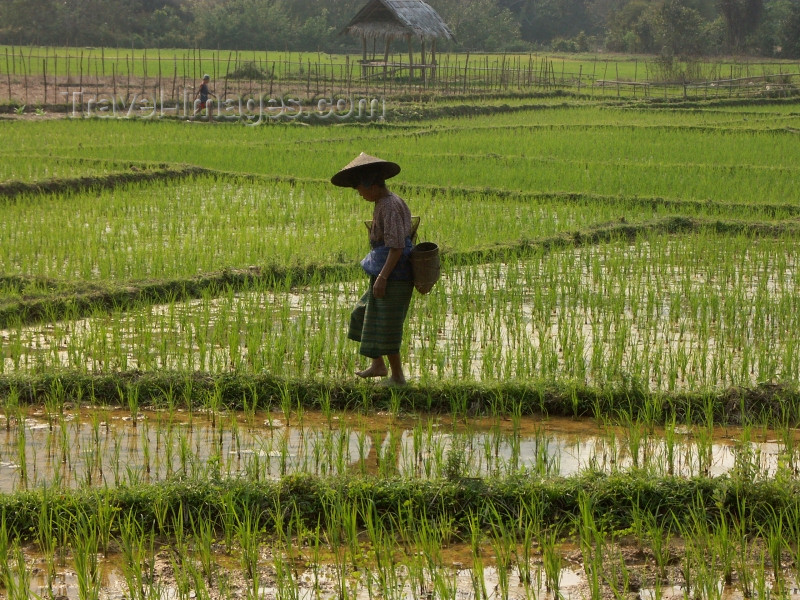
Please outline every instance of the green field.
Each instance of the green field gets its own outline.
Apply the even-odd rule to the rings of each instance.
[[[660,103],[553,96],[492,98],[498,114],[437,113],[445,103],[416,104],[413,119],[394,112],[382,123],[273,122],[257,127],[176,119],[4,119],[0,125],[0,419],[0,584],[0,598],[58,597],[60,572],[76,574],[62,589],[74,597],[335,598],[540,598],[795,597],[799,569],[800,277],[796,250],[800,233],[800,166],[796,164],[800,103],[791,99]],[[367,282],[359,267],[372,208],[352,190],[330,186],[329,177],[361,151],[399,162],[403,171],[389,183],[421,218],[420,239],[436,241],[441,248],[442,278],[429,295],[415,294],[402,347],[411,385],[392,391],[355,379],[362,360],[345,334],[350,310]],[[450,106],[478,105],[463,96]]]
[[[420,52],[413,55],[414,69],[409,68],[410,57],[407,52],[389,54],[385,62],[383,54],[367,53],[367,64],[362,65],[363,55],[328,55],[323,53],[210,51],[206,50],[24,47],[0,46],[0,112],[64,112],[75,102],[94,100],[121,105],[154,97],[173,102],[190,102],[202,75],[210,74],[213,93],[224,101],[238,103],[239,99],[300,99],[312,106],[321,98],[395,98],[411,104],[422,101],[444,105],[466,97],[480,97],[483,103],[497,97],[512,105],[522,99],[529,102],[532,97],[553,98],[553,92],[594,101],[615,99],[706,100],[795,97],[800,76],[796,62],[731,58],[710,59],[596,54],[460,54],[438,53],[433,65],[429,52],[426,57],[427,68],[420,68]]]
[[[394,185],[423,219],[421,235],[440,244],[446,269],[441,287],[416,301],[425,319],[410,319],[408,341],[418,373],[426,381],[542,381],[559,386],[580,385],[599,390],[635,382],[652,392],[697,392],[770,383],[794,388],[797,372],[793,290],[797,277],[791,257],[800,206],[794,150],[800,117],[793,102],[774,103],[687,109],[581,104],[524,109],[507,114],[366,125],[312,126],[281,122],[256,128],[225,122],[214,126],[177,120],[72,119],[4,122],[2,231],[0,235],[1,296],[7,375],[22,368],[44,370],[167,369],[217,372],[233,365],[236,372],[257,373],[266,368],[277,376],[348,379],[354,358],[340,330],[310,325],[299,338],[290,327],[281,346],[337,348],[321,365],[298,350],[267,356],[258,351],[285,309],[259,314],[266,293],[297,295],[313,323],[345,322],[348,301],[330,305],[331,289],[346,284],[345,298],[355,294],[360,281],[355,266],[365,247],[361,222],[369,218],[368,206],[326,180],[361,149],[392,157],[404,166]],[[194,361],[192,344],[151,321],[151,305],[166,302],[176,308],[191,296],[209,303],[236,291],[235,304],[179,312],[187,320],[222,311],[207,349],[225,349],[216,362]],[[100,358],[80,335],[61,339],[71,359],[38,344],[37,321],[104,315],[88,329],[92,336],[115,338],[101,330],[124,331],[128,344],[117,339]],[[603,285],[611,277],[627,285],[610,295]],[[479,285],[492,272],[495,285]],[[298,302],[288,296],[268,303]]]
[[[0,73],[39,75],[43,73],[59,76],[84,74],[87,78],[98,76],[155,76],[199,79],[205,71],[219,79],[244,64],[253,64],[268,74],[287,75],[294,70],[298,75],[303,66],[311,65],[335,70],[339,73],[346,73],[345,68],[356,69],[359,56],[333,55],[319,52],[231,51],[168,49],[79,48],[63,47],[16,47],[0,45]],[[559,79],[563,73],[576,77],[580,73],[598,79],[637,81],[663,74],[664,62],[652,56],[541,53],[503,54],[478,52],[467,55],[438,53],[437,61],[444,69],[455,68],[494,69],[513,68],[535,75],[550,69]],[[797,64],[789,60],[723,59],[714,60],[674,60],[678,70],[694,69],[696,75],[710,79],[764,76],[795,71]],[[408,52],[392,52],[389,62],[399,62],[408,59]]]

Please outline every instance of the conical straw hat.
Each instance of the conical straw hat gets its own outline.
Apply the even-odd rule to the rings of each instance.
[[[331,179],[331,183],[340,187],[356,187],[359,178],[354,177],[359,173],[368,170],[374,170],[378,172],[384,180],[396,176],[401,170],[400,166],[396,163],[388,161],[366,154],[362,153],[334,175]]]

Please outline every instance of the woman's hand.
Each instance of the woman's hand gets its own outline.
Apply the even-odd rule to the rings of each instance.
[[[379,275],[375,280],[374,285],[373,283],[372,293],[374,297],[379,299],[384,297],[386,292],[386,284],[387,280],[383,276]]]
[[[387,277],[383,273],[385,272],[390,274],[402,256],[403,252],[403,248],[390,248],[386,261],[381,271],[377,276],[373,286],[373,296],[376,298],[382,298],[385,296],[387,281]]]

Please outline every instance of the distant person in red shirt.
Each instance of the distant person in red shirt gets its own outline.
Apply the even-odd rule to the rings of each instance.
[[[210,91],[208,86],[210,79],[210,75],[206,74],[203,77],[202,82],[197,91],[193,100],[197,100],[199,96],[199,104],[195,102],[194,117],[203,110],[207,108],[208,97],[211,96],[216,100],[216,96]],[[211,120],[209,111],[206,111],[209,117],[209,121]]]

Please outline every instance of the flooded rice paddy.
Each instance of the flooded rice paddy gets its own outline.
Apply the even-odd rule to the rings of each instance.
[[[517,568],[505,573],[494,564],[474,565],[468,548],[456,545],[444,551],[444,567],[427,571],[412,559],[405,565],[398,565],[391,582],[382,581],[379,573],[366,568],[348,573],[331,563],[311,565],[301,551],[289,560],[296,579],[289,591],[282,583],[282,560],[272,548],[264,548],[259,558],[261,565],[257,587],[253,589],[237,571],[236,561],[223,551],[215,554],[214,582],[199,593],[189,592],[176,582],[176,569],[180,570],[180,563],[172,552],[160,551],[149,565],[143,565],[153,579],[146,586],[147,597],[156,600],[175,600],[202,597],[214,600],[229,598],[256,598],[266,600],[337,600],[343,597],[355,600],[370,600],[377,598],[412,600],[448,598],[455,600],[599,600],[615,598],[627,598],[645,600],[685,600],[693,598],[709,599],[708,591],[677,584],[648,585],[645,566],[630,558],[638,551],[632,546],[617,546],[620,557],[627,555],[635,590],[624,593],[592,594],[588,573],[583,568],[579,548],[565,544],[561,549],[564,554],[564,565],[558,571],[558,591],[548,589],[541,557],[535,558],[530,565],[531,581],[521,577]],[[25,555],[33,566],[28,588],[35,597],[80,600],[82,596],[76,573],[67,560],[48,578],[45,559],[33,551]],[[118,555],[100,558],[97,598],[101,600],[120,600],[131,596]],[[757,598],[800,599],[800,584],[787,572],[786,580],[778,584],[769,576],[764,581]],[[720,600],[746,600],[749,596],[735,586],[716,581],[710,597]],[[476,576],[476,568],[481,568],[480,576]]]
[[[175,411],[138,411],[133,418],[128,410],[83,406],[48,414],[46,410],[7,410],[0,418],[0,491],[7,492],[38,486],[57,487],[110,486],[161,481],[174,476],[246,476],[255,480],[274,479],[300,472],[324,476],[351,473],[413,476],[423,478],[442,478],[456,458],[462,475],[471,477],[504,476],[523,472],[535,477],[570,476],[589,470],[611,473],[632,468],[645,469],[654,475],[717,476],[735,471],[759,479],[774,477],[778,470],[795,477],[800,471],[800,432],[793,430],[778,432],[736,427],[647,426],[639,422],[597,425],[594,421],[559,418],[512,417],[507,419],[472,418],[467,421],[435,416],[414,418],[384,414],[295,412],[219,413]]]
[[[526,473],[533,477],[570,476],[585,470],[622,471],[638,467],[657,475],[739,475],[758,479],[774,477],[779,469],[798,477],[800,431],[734,427],[647,427],[639,422],[611,423],[561,418],[513,417],[454,418],[442,415],[369,414],[304,410],[257,412],[124,410],[119,408],[66,404],[56,411],[44,407],[9,410],[0,418],[0,489],[4,492],[43,486],[103,487],[161,481],[174,476],[276,478],[301,471],[333,476],[346,473],[444,478],[456,454],[467,477]],[[193,530],[184,550],[176,550],[176,542],[145,535],[146,555],[136,567],[140,580],[134,577],[120,542],[95,556],[93,592],[88,595],[79,545],[44,555],[35,544],[15,548],[8,573],[39,598],[118,600],[135,597],[159,600],[248,598],[322,600],[358,599],[555,600],[667,599],[744,600],[750,597],[800,600],[800,592],[788,557],[778,580],[764,561],[764,550],[752,549],[755,576],[745,589],[738,580],[726,585],[716,574],[712,592],[685,581],[681,568],[685,541],[674,535],[670,566],[659,577],[649,548],[625,532],[602,542],[605,566],[614,576],[604,576],[600,594],[586,548],[568,540],[560,541],[549,555],[542,539],[514,548],[514,563],[503,565],[497,541],[483,540],[478,547],[462,540],[437,540],[432,548],[399,545],[389,567],[365,543],[357,565],[339,551],[335,537],[309,532],[317,542],[263,540],[258,547],[255,573],[242,567],[239,548],[230,549],[220,533],[207,540],[208,550],[202,552],[200,534]],[[616,576],[625,578],[624,588],[615,591],[611,583]],[[133,583],[142,595],[131,594]]]
[[[633,470],[657,477],[728,476],[746,481],[795,480],[800,476],[800,433],[798,429],[645,423],[623,415],[598,421],[508,415],[484,417],[490,407],[468,407],[467,416],[312,411],[293,405],[271,412],[119,409],[73,401],[30,409],[7,401],[0,409],[0,491],[113,488],[185,478],[244,478],[265,482],[296,473],[437,479],[521,475],[536,478],[568,477],[590,471],[609,473]],[[449,269],[430,296],[415,298],[404,349],[415,385],[452,380],[492,381],[537,378],[599,385],[635,381],[652,390],[691,390],[797,379],[800,371],[798,269],[780,242],[707,238],[676,241],[649,240],[547,253],[519,260]],[[497,542],[484,539],[478,549],[462,539],[441,544],[433,560],[421,546],[399,549],[387,569],[370,548],[353,564],[346,564],[335,541],[316,533],[323,550],[316,554],[308,541],[295,548],[266,539],[259,545],[256,570],[241,567],[241,550],[209,538],[205,555],[195,539],[185,561],[177,541],[144,537],[150,546],[136,565],[137,581],[120,547],[94,555],[93,579],[87,589],[85,557],[74,546],[47,556],[34,545],[15,548],[5,577],[14,580],[5,597],[91,598],[192,599],[260,598],[547,599],[711,600],[777,597],[798,600],[796,557],[770,562],[763,540],[756,541],[742,560],[755,574],[724,583],[716,566],[707,567],[686,535],[674,535],[667,572],[654,576],[654,553],[624,533],[601,542],[604,578],[599,592],[596,558],[566,533],[549,552],[544,540],[516,547],[514,564],[504,563]],[[359,364],[355,346],[344,338],[349,311],[365,284],[362,280],[284,289],[216,290],[199,299],[2,330],[2,372],[12,374],[72,369],[84,371],[272,372],[288,377],[350,377]],[[702,583],[687,576],[683,557],[690,556]]]
[[[800,379],[800,345],[794,332],[800,330],[800,271],[782,241],[706,236],[675,241],[655,239],[554,252],[529,259],[447,269],[430,296],[415,295],[402,350],[412,377],[419,381],[488,381],[531,380],[566,381],[599,387],[635,381],[641,388],[664,391],[714,389]],[[68,368],[83,371],[146,370],[271,372],[301,378],[349,377],[359,366],[356,346],[345,338],[349,313],[366,284],[362,280],[275,291],[260,289],[238,292],[223,289],[202,299],[151,306],[125,312],[101,312],[90,318],[0,330],[3,358],[0,367],[6,373]]]
[[[296,581],[289,591],[282,585],[280,569],[272,566],[279,562],[271,549],[264,549],[259,559],[263,564],[257,589],[252,589],[237,571],[235,560],[221,552],[215,555],[216,570],[213,583],[199,594],[188,591],[175,581],[176,556],[168,551],[159,551],[152,563],[152,582],[147,585],[146,597],[155,600],[193,600],[199,597],[215,600],[230,598],[257,598],[263,600],[338,600],[343,597],[358,600],[381,598],[397,600],[413,600],[446,598],[458,600],[609,600],[615,597],[645,600],[683,600],[709,597],[708,592],[682,585],[635,585],[635,592],[593,594],[577,548],[564,547],[566,565],[558,571],[559,587],[557,593],[547,588],[542,560],[536,559],[530,564],[531,582],[522,580],[517,572],[503,573],[494,565],[484,566],[478,578],[467,549],[456,548],[446,553],[449,560],[447,566],[426,575],[419,572],[419,566],[398,566],[390,588],[385,587],[378,574],[367,569],[345,575],[340,569],[331,564],[309,566],[299,552],[294,567]],[[78,579],[71,564],[58,568],[54,576],[48,577],[44,559],[32,552],[25,556],[33,565],[29,586],[30,593],[39,598],[57,598],[61,600],[82,600]],[[131,597],[118,556],[100,558],[97,600],[123,600]],[[800,599],[800,586],[789,573],[786,581],[777,586],[770,576],[765,581],[758,598]],[[748,596],[735,586],[716,582],[711,597],[720,600],[747,600]],[[634,579],[638,574],[636,565],[630,566]],[[628,548],[621,553],[634,554],[636,549]]]

